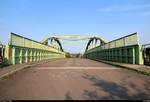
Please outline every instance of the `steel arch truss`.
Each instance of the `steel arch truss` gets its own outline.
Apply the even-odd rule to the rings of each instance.
[[[50,40],[53,44],[53,42],[57,42],[58,46],[61,51],[63,51],[62,44],[61,46],[60,39],[63,40],[77,41],[80,40],[85,40],[89,39],[89,42],[87,44],[85,52],[86,51],[90,49],[88,48],[92,45],[91,44],[95,42],[95,45],[98,44],[98,40],[100,43],[100,45],[105,44],[108,42],[103,39],[104,38],[93,36],[51,36],[53,37],[49,37],[43,40],[42,43],[46,45],[48,45],[48,41]]]
[[[87,44],[85,52],[88,50],[90,49],[88,48],[92,45],[91,44],[95,42],[95,46],[99,40],[101,46],[102,45],[103,45],[107,43],[107,42],[102,39],[98,37],[93,37],[91,38],[90,38],[88,43]]]
[[[50,40],[51,44],[54,44],[56,41],[58,49],[61,49],[59,50],[64,51],[60,42],[58,38],[54,37],[50,37],[45,40],[41,42],[44,43],[42,44],[48,45],[48,41]]]

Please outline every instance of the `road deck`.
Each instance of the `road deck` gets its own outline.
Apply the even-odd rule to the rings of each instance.
[[[130,70],[124,69],[110,65],[95,61],[87,59],[79,59],[73,58],[75,59],[69,58],[71,59],[60,59],[43,63],[29,68],[24,69],[3,80],[0,80],[0,100],[6,99],[25,100],[47,100],[45,99],[54,100],[54,99],[61,100],[75,100],[77,99],[82,100],[86,100],[93,99],[91,100],[106,99],[150,99],[150,77],[145,75],[140,74]]]

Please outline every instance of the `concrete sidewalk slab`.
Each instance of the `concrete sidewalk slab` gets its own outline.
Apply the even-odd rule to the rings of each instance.
[[[25,68],[29,68],[29,67],[41,64],[46,63],[50,61],[53,61],[51,60],[42,60],[44,61],[40,61],[27,63],[20,64],[12,65],[6,67],[0,68],[0,79],[1,79],[6,76],[13,74],[16,72],[21,70]]]
[[[131,64],[121,63],[108,61],[100,60],[98,60],[98,61],[108,64],[115,66],[121,67],[124,68],[138,72],[143,74],[148,75],[150,76],[150,66],[142,65],[137,65]]]

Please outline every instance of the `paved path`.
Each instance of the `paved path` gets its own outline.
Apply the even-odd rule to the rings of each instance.
[[[56,60],[48,62],[29,68],[24,69],[9,77],[0,81],[0,99],[30,99],[35,100],[52,99],[56,99],[61,100],[59,99],[76,100],[74,99],[86,100],[93,99],[91,100],[104,99],[150,99],[150,77],[128,70],[116,67],[99,62],[86,59],[58,59],[60,60]]]

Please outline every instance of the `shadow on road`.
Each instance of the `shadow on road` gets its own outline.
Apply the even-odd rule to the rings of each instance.
[[[134,89],[136,92],[136,94],[132,94],[132,95],[127,92],[130,92],[130,90],[122,85],[120,85],[114,82],[109,82],[105,80],[96,78],[95,76],[87,74],[84,74],[82,77],[85,79],[92,81],[93,83],[92,85],[97,87],[99,88],[93,91],[85,90],[84,91],[84,95],[85,95],[89,97],[89,99],[96,99],[94,100],[103,99],[149,99],[150,97],[147,93],[148,92],[144,92],[144,91],[143,92],[140,90],[134,85],[130,83],[130,84],[128,83],[130,88]],[[103,96],[97,93],[99,92],[103,92],[101,91],[109,93],[108,94],[107,96]],[[148,91],[146,87],[147,87],[146,85],[145,88],[143,90],[147,90]],[[150,90],[149,91],[150,93]]]
[[[65,100],[73,100],[73,98],[71,96],[69,91],[68,91],[65,96],[66,97]]]

